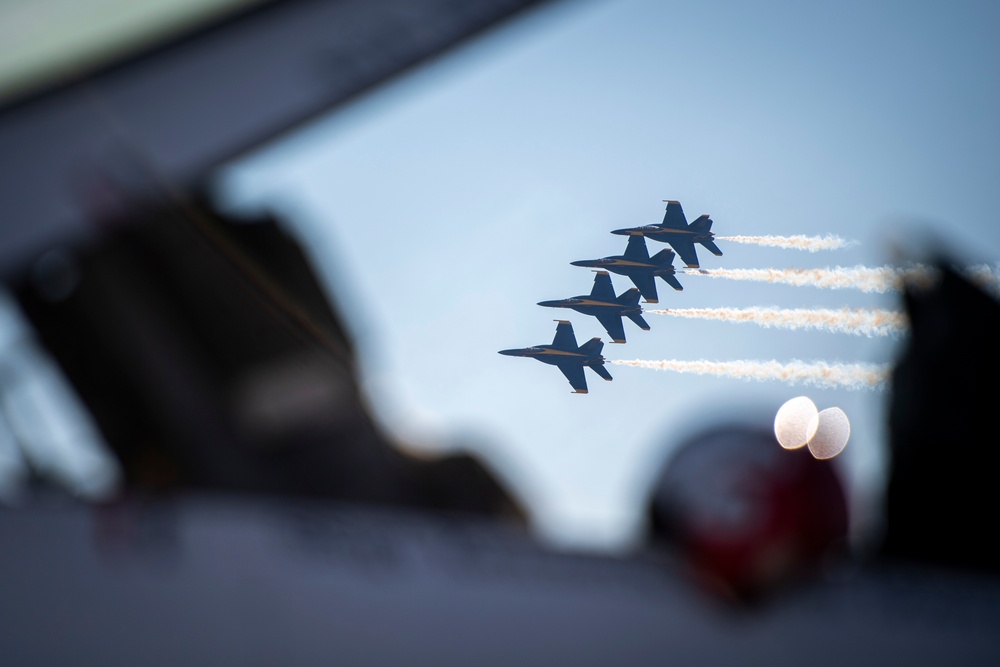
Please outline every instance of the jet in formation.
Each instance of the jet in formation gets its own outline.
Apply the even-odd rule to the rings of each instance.
[[[636,288],[631,288],[621,295],[616,297],[608,271],[597,271],[591,293],[561,300],[554,300],[539,302],[539,306],[566,308],[570,308],[584,314],[595,316],[615,343],[626,343],[622,317],[627,317],[637,324],[642,330],[650,330],[649,326],[641,316],[642,309],[639,305],[640,291]]]
[[[673,262],[675,255],[674,251],[665,248],[650,258],[643,235],[630,235],[624,255],[611,256],[593,260],[572,261],[571,265],[604,269],[628,277],[636,286],[647,303],[658,303],[658,296],[655,281],[656,276],[660,277],[676,290],[681,291],[683,287],[675,277]]]
[[[558,320],[557,329],[552,344],[518,349],[500,350],[499,354],[510,356],[518,356],[534,358],[544,363],[557,366],[567,379],[576,393],[588,394],[584,368],[589,367],[605,380],[610,382],[613,378],[604,366],[605,361],[601,353],[604,345],[600,338],[593,338],[582,345],[578,347],[572,325],[569,321]]]
[[[612,234],[646,236],[654,240],[670,244],[688,268],[700,268],[694,243],[699,243],[719,257],[723,254],[713,241],[714,235],[710,230],[713,222],[708,214],[702,215],[691,223],[687,223],[680,202],[671,200],[664,200],[667,204],[665,215],[661,224],[614,230]]]

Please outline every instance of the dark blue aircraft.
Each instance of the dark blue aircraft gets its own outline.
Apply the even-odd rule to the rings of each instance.
[[[556,365],[569,381],[576,393],[588,394],[584,366],[589,367],[604,379],[610,382],[613,378],[604,366],[604,357],[600,354],[603,348],[603,342],[598,338],[594,338],[578,347],[571,322],[558,320],[557,330],[552,344],[519,349],[511,349],[498,351],[502,355],[531,357],[548,364]]]
[[[720,256],[724,253],[713,242],[714,234],[710,231],[713,222],[709,215],[702,215],[689,225],[686,219],[679,201],[663,200],[668,204],[661,224],[614,230],[612,234],[646,236],[654,240],[670,244],[681,258],[688,268],[700,268],[694,243],[700,243],[715,255]]]
[[[642,330],[650,330],[649,326],[641,316],[642,309],[639,305],[640,291],[636,288],[631,288],[618,297],[615,296],[610,276],[607,271],[597,271],[591,294],[564,299],[539,302],[539,306],[569,308],[585,314],[595,316],[605,328],[614,343],[626,343],[622,317],[627,317],[637,324]]]
[[[676,290],[681,291],[683,287],[674,276],[675,270],[672,265],[675,254],[672,250],[663,249],[651,258],[648,253],[643,235],[631,235],[624,255],[610,256],[599,259],[574,261],[570,264],[577,266],[602,268],[630,278],[648,303],[659,303],[655,280],[656,275],[660,277]]]

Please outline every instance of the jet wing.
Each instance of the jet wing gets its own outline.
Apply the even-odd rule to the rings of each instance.
[[[593,287],[590,296],[595,299],[606,301],[614,301],[616,297],[610,276],[607,271],[598,271],[596,274]]]
[[[650,303],[658,303],[658,296],[653,273],[651,272],[633,273],[629,274],[629,277],[638,289],[645,300]],[[632,237],[635,238],[642,238],[640,237]]]
[[[577,364],[559,364],[558,367],[574,389],[576,393],[588,393],[587,385],[584,372],[584,366]]]
[[[553,340],[552,346],[558,349],[576,351],[578,347],[574,332],[572,325],[569,321],[558,321],[556,334]]]
[[[673,229],[687,229],[688,225],[680,203],[676,201],[668,201],[667,208],[662,222],[662,226]]]
[[[606,330],[614,343],[625,343],[626,341],[622,319],[619,314],[607,313],[596,316],[598,320]]]
[[[698,260],[695,248],[693,243],[690,239],[684,238],[672,238],[667,241],[677,253],[688,268],[699,268]]]
[[[649,256],[644,236],[637,234],[629,236],[628,244],[623,256],[627,259],[642,261],[648,260]]]

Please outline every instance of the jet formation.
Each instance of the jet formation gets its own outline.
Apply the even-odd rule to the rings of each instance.
[[[643,330],[651,329],[641,315],[640,296],[648,303],[659,303],[655,277],[660,277],[676,291],[684,290],[675,276],[673,261],[678,254],[688,268],[700,268],[694,244],[698,242],[718,257],[723,254],[716,245],[711,228],[713,222],[709,215],[702,215],[688,225],[679,201],[663,200],[668,205],[661,224],[614,230],[613,234],[630,236],[624,254],[599,259],[572,261],[571,265],[598,268],[590,295],[581,295],[564,299],[537,302],[539,306],[565,308],[596,317],[614,342],[624,344],[626,340],[622,318],[627,317]],[[575,393],[588,393],[584,367],[589,367],[608,382],[613,378],[604,366],[605,358],[600,354],[604,344],[600,338],[594,338],[578,347],[570,321],[558,320],[557,331],[552,344],[518,349],[500,350],[502,355],[530,357],[558,367],[569,381]],[[635,286],[616,296],[609,271],[629,278]],[[645,241],[647,237],[670,245],[674,250],[664,249],[650,257]]]

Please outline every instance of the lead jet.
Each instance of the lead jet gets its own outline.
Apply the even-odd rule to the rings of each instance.
[[[588,295],[582,295],[565,299],[539,302],[538,305],[548,307],[570,308],[584,314],[595,316],[604,327],[614,343],[626,343],[622,317],[627,317],[637,324],[642,330],[650,330],[649,326],[641,316],[642,309],[639,305],[640,291],[636,288],[631,288],[616,298],[608,271],[597,271],[592,292]]]
[[[534,358],[546,364],[556,365],[565,376],[576,393],[584,394],[588,393],[584,367],[589,367],[608,382],[613,379],[604,365],[605,361],[601,353],[604,343],[598,338],[593,338],[578,347],[572,325],[569,321],[557,320],[558,324],[552,344],[518,349],[500,350],[499,354],[510,356],[520,356]]]
[[[582,260],[570,262],[574,266],[596,267],[629,277],[638,289],[647,303],[658,303],[658,296],[655,281],[657,275],[677,291],[684,289],[674,276],[676,272],[673,267],[674,251],[667,249],[662,250],[650,258],[643,235],[631,235],[624,255],[612,256],[594,260]]]
[[[724,253],[713,242],[714,234],[710,231],[713,222],[709,215],[702,215],[689,225],[686,219],[679,201],[664,200],[667,204],[665,215],[661,224],[614,230],[612,234],[646,236],[654,240],[670,244],[688,268],[700,268],[694,243],[700,243],[715,255],[720,256]]]

